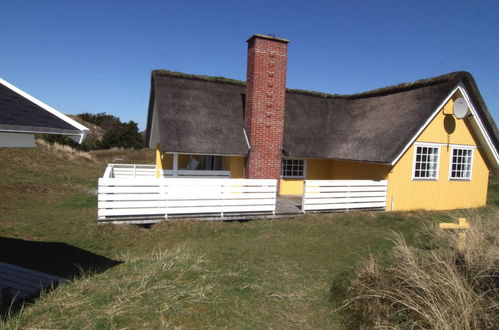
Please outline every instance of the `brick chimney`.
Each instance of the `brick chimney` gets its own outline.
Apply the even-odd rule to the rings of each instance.
[[[248,39],[248,49],[245,115],[245,125],[251,149],[247,158],[245,176],[251,179],[277,179],[279,183],[281,169],[283,138],[286,82],[287,54],[288,40],[256,34]]]

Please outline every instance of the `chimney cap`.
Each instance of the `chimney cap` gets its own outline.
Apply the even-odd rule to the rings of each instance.
[[[289,43],[290,41],[291,40],[275,37],[275,35],[268,35],[258,34],[254,34],[246,41],[249,42],[253,39],[255,38],[259,38],[271,40],[285,43]]]

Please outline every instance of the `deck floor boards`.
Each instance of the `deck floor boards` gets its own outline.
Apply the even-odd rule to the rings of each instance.
[[[0,262],[0,292],[3,292],[3,288],[10,288],[12,297],[15,300],[37,296],[42,289],[47,289],[56,286],[58,283],[67,281],[65,279],[52,275],[40,272],[22,267],[2,262]],[[0,304],[3,304],[3,298],[1,293],[0,296]]]

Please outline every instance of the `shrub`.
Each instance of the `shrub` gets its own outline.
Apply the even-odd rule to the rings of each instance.
[[[493,329],[499,322],[499,246],[497,240],[499,233],[498,215],[496,210],[493,220],[485,221],[476,216],[471,221],[471,229],[467,231],[464,251],[457,251],[458,234],[454,231],[435,229],[428,229],[424,234],[424,243],[416,247],[409,247],[401,234],[394,234],[393,241],[395,245],[391,255],[383,261],[370,257],[358,267],[349,289],[350,298],[346,302],[344,309],[348,316],[347,326],[359,328],[414,328],[437,329]]]
[[[133,121],[125,122],[121,122],[119,118],[105,113],[92,114],[90,113],[83,113],[73,117],[91,130],[81,145],[66,136],[56,135],[40,134],[39,137],[47,142],[70,146],[75,149],[86,151],[102,149],[120,148],[131,149],[142,149],[144,146],[144,138],[143,133],[139,132],[137,123]]]

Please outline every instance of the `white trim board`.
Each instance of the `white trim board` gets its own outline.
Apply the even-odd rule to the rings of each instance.
[[[1,84],[30,101],[34,103],[50,113],[81,131],[81,134],[78,139],[75,135],[69,137],[73,138],[77,143],[82,143],[86,136],[89,130],[88,128],[84,126],[67,116],[46,104],[27,93],[16,87],[4,80],[4,79],[0,78],[0,84]]]
[[[410,147],[420,135],[428,126],[456,92],[460,91],[467,103],[469,108],[472,115],[471,120],[475,120],[480,131],[487,145],[493,156],[496,163],[495,166],[499,168],[499,154],[492,143],[492,140],[485,129],[481,120],[477,113],[473,104],[470,99],[466,90],[465,86],[460,82],[437,107],[436,109],[428,119],[406,145],[398,155],[392,162],[391,165],[395,165],[399,161],[402,156]]]
[[[172,155],[176,153],[179,155],[196,156],[219,156],[223,157],[227,156],[228,157],[232,156],[237,157],[246,157],[246,155],[228,154],[221,154],[203,153],[194,153],[176,152],[165,151],[159,150],[164,154],[168,154]]]
[[[445,146],[461,148],[466,148],[475,149],[479,148],[479,146],[471,145],[456,144],[448,143],[441,143],[429,142],[421,141],[417,141],[413,143],[415,144],[413,145],[420,145],[439,146]]]
[[[481,119],[478,115],[474,106],[470,99],[462,82],[459,82],[458,86],[469,107],[474,119],[478,125],[481,133],[482,133],[485,140],[489,148],[495,159],[496,163],[496,168],[499,164],[499,153],[493,145],[492,140],[490,136],[487,132],[483,124]]]

